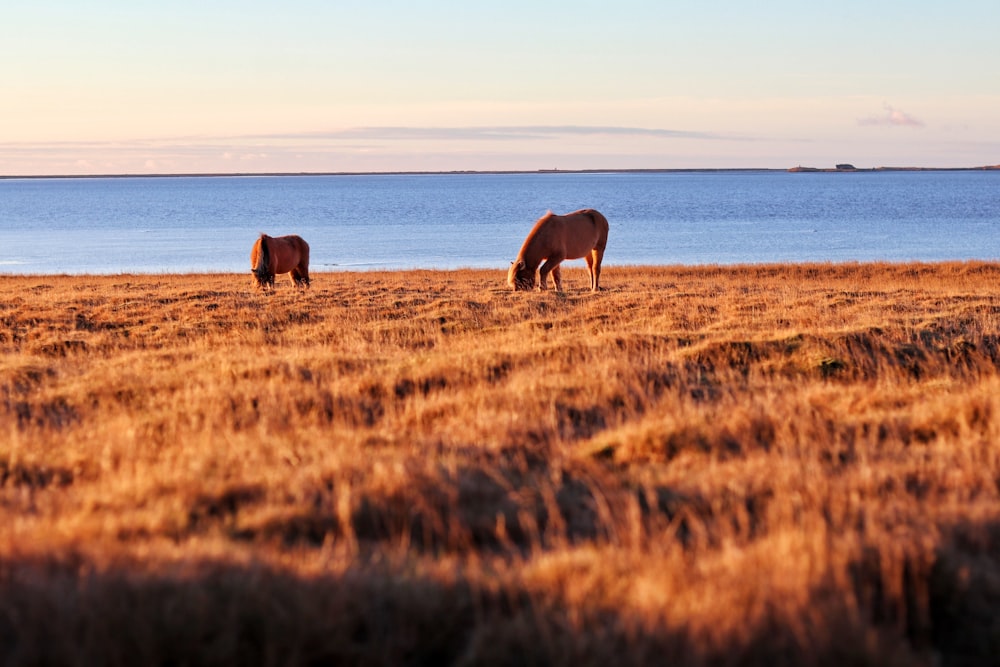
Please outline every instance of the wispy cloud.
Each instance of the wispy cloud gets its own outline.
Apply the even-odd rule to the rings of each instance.
[[[326,140],[330,141],[349,140],[387,141],[426,140],[452,141],[489,140],[540,140],[573,136],[610,136],[713,140],[736,139],[740,138],[716,133],[670,129],[621,126],[580,126],[576,125],[546,126],[526,126],[413,127],[395,126],[360,127],[326,131],[266,134],[240,137],[241,139],[282,140]]]
[[[911,127],[924,127],[925,123],[909,114],[903,111],[886,104],[883,113],[859,119],[858,124],[864,126],[888,126]]]
[[[622,126],[534,126],[409,127],[405,126],[376,126],[314,131],[258,133],[222,136],[193,135],[126,140],[92,141],[0,142],[0,151],[9,155],[56,153],[113,149],[118,153],[168,149],[199,150],[223,153],[227,159],[246,158],[247,152],[240,153],[234,147],[264,148],[270,145],[298,145],[306,148],[310,145],[334,144],[356,148],[379,142],[432,141],[462,142],[467,141],[539,141],[572,137],[609,137],[733,141],[753,140],[747,137],[708,132]]]

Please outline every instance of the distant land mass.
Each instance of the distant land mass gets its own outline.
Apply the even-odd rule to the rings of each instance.
[[[730,168],[634,168],[586,169],[486,170],[449,170],[343,171],[275,172],[198,172],[152,173],[86,174],[53,174],[49,175],[33,174],[24,175],[0,174],[0,180],[31,179],[153,178],[270,177],[317,176],[423,175],[552,174],[648,173],[722,173],[755,172],[824,173],[838,172],[931,171],[1000,171],[1000,164],[974,167],[888,167],[858,168],[850,164],[844,163],[830,168],[807,167],[801,165],[785,169],[744,167]]]
[[[797,173],[818,173],[841,172],[869,172],[892,171],[985,171],[1000,170],[1000,165],[996,165],[973,167],[939,168],[931,167],[891,167],[857,168],[853,164],[844,163],[838,164],[832,168],[822,168],[798,166],[787,169],[788,172]]]

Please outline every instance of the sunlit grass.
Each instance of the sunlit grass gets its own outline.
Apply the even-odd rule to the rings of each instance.
[[[498,270],[317,274],[308,292],[281,281],[273,294],[256,291],[244,275],[0,277],[0,659],[8,664],[232,662],[706,664],[905,664],[994,659],[1000,648],[994,612],[1000,599],[1000,372],[1000,267],[985,263],[606,268],[604,291],[590,294],[584,267],[566,267],[566,293],[511,293]]]

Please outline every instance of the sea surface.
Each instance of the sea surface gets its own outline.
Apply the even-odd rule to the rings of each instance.
[[[718,172],[461,174],[0,179],[0,274],[172,273],[249,271],[249,251],[258,234],[299,234],[310,243],[312,271],[429,268],[507,268],[535,220],[548,210],[562,213],[586,207],[600,209],[611,222],[605,265],[681,265],[793,262],[1000,260],[1000,171],[807,173],[772,171],[724,171]]]

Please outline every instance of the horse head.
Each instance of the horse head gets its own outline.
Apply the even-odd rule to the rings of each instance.
[[[515,291],[525,291],[532,290],[535,286],[535,271],[528,268],[527,263],[522,258],[512,262],[508,274],[508,285]]]

